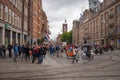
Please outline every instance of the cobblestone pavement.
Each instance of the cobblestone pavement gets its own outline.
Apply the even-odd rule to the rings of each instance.
[[[75,63],[72,64],[72,58],[66,58],[66,56],[64,55],[57,58],[56,56],[50,56],[48,53],[42,64],[38,64],[36,63],[32,64],[31,62],[21,61],[19,58],[17,62],[13,62],[13,59],[8,58],[8,57],[4,59],[0,59],[0,80],[120,80],[120,51],[115,51],[113,52],[109,52],[105,53],[102,55],[95,55],[94,59],[89,61],[90,60],[83,60],[84,63],[79,64],[75,62]]]

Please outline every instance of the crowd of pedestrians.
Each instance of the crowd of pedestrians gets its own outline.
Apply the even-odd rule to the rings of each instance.
[[[16,62],[17,62],[18,58],[20,58],[22,62],[24,59],[24,61],[34,63],[36,61],[38,64],[43,62],[43,58],[46,58],[46,53],[47,53],[51,54],[49,55],[52,56],[56,55],[57,58],[65,51],[67,55],[67,51],[66,47],[65,47],[58,45],[51,45],[53,44],[49,45],[46,45],[42,44],[38,45],[34,45],[30,46],[27,44],[20,46],[22,45],[15,44],[13,47],[10,43],[6,48],[5,45],[0,45],[0,58],[4,58],[2,59],[6,58],[6,50],[8,50],[8,54],[9,58],[12,58],[13,56],[13,61]],[[73,57],[72,55],[73,59],[72,62],[73,64],[75,60],[78,61],[76,58],[76,54],[77,55],[79,50],[78,49],[78,48],[82,50],[83,50],[84,53],[86,53],[86,56],[90,57],[89,53],[90,54],[91,47],[92,47],[93,52],[97,55],[98,54],[103,54],[103,52],[106,52],[110,50],[112,51],[114,50],[113,46],[108,45],[104,46],[102,46],[102,47],[98,45],[96,45],[89,47],[91,46],[88,47],[90,48],[82,48],[86,46],[83,46],[80,48],[76,46],[74,46],[72,50],[73,52]]]
[[[6,56],[6,52],[8,49],[9,58],[12,58],[13,56],[13,61],[16,62],[17,62],[17,59],[20,58],[22,60],[24,60],[28,62],[28,61],[34,63],[36,59],[38,64],[43,62],[43,57],[44,59],[47,51],[48,50],[46,45],[42,45],[41,43],[41,45],[37,45],[29,46],[28,44],[20,46],[21,45],[16,44],[13,46],[9,44],[6,48],[5,45],[0,45],[0,58],[6,58],[7,54]]]
[[[34,63],[35,62],[39,63],[38,64],[43,62],[43,58],[46,58],[46,53],[47,53],[51,54],[49,55],[52,56],[56,55],[56,57],[59,57],[60,53],[64,51],[63,49],[65,49],[59,45],[51,45],[53,44],[49,45],[42,44],[38,45],[34,45],[30,46],[28,44],[22,45],[15,44],[13,47],[10,43],[7,47],[4,45],[0,45],[0,58],[4,59],[4,57],[5,59],[7,55],[5,54],[8,53],[9,58],[13,58],[13,61],[16,62],[17,62],[19,58],[21,61],[25,60],[23,61]]]
[[[49,47],[49,51],[51,56],[56,55],[58,58],[61,54],[62,53],[63,53],[65,49],[65,47],[61,46],[57,44],[58,45],[50,45]]]

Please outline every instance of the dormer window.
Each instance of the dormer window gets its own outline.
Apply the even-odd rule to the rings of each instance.
[[[98,4],[96,3],[98,2],[94,1],[94,5]]]

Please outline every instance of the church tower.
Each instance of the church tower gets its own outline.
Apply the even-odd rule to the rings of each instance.
[[[67,21],[65,19],[65,24],[64,22],[62,26],[63,28],[63,33],[66,32],[67,32]]]

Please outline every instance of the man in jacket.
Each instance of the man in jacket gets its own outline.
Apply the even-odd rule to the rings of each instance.
[[[5,45],[2,45],[2,49],[4,57],[5,59],[6,53],[6,49]]]
[[[18,61],[16,60],[18,55],[18,48],[17,44],[15,44],[14,49],[14,62]]]
[[[2,59],[2,46],[0,44],[0,56]]]
[[[7,48],[8,48],[9,54],[9,58],[13,57],[12,56],[12,45],[9,44]]]

